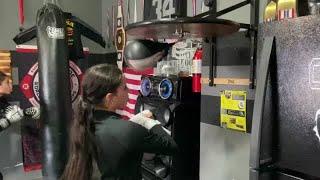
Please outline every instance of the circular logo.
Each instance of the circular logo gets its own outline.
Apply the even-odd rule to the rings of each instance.
[[[24,77],[20,84],[20,88],[23,93],[25,96],[33,106],[39,106],[39,89],[40,91],[39,82],[38,63],[35,63]],[[76,100],[80,93],[80,82],[82,75],[81,69],[73,62],[69,60],[69,67],[70,81],[71,97],[72,103]]]

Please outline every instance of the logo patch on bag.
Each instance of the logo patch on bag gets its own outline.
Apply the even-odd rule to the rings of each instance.
[[[29,101],[33,106],[39,106],[39,78],[38,67],[38,63],[35,63],[30,69],[26,75],[23,78],[20,84],[20,88],[23,93]],[[71,97],[72,103],[77,99],[80,93],[80,84],[82,76],[82,72],[80,68],[73,62],[69,61],[70,85],[71,93]]]
[[[46,29],[48,37],[54,39],[64,39],[65,37],[65,33],[63,28],[58,28],[49,26],[48,25]]]

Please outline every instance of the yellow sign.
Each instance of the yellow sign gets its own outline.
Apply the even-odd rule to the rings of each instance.
[[[246,132],[246,91],[225,90],[221,92],[221,102],[220,121],[220,125],[225,128],[237,130]]]

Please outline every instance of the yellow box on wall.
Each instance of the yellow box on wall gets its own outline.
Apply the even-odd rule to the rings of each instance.
[[[220,123],[221,127],[242,131],[246,132],[246,91],[230,90],[225,90],[221,92],[221,104],[220,119]]]

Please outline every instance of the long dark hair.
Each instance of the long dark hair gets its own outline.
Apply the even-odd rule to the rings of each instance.
[[[70,140],[69,159],[63,174],[61,178],[63,180],[87,180],[91,179],[92,173],[92,169],[93,148],[94,144],[92,143],[91,138],[94,132],[92,112],[95,106],[103,106],[106,94],[115,92],[117,88],[121,85],[122,79],[122,72],[117,66],[108,64],[101,64],[92,67],[87,70],[83,78],[82,83],[82,96],[79,100],[76,108],[74,112],[74,116],[73,121],[71,127]]]

